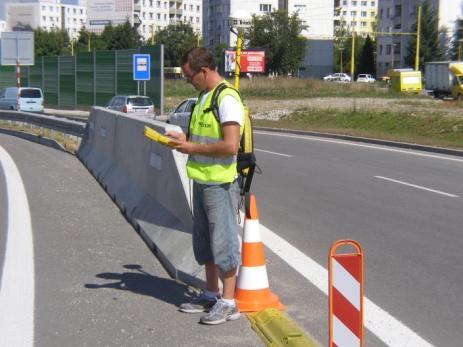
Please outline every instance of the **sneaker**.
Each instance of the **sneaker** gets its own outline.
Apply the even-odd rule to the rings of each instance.
[[[217,300],[216,298],[211,298],[207,296],[204,293],[199,296],[195,298],[190,302],[181,304],[179,308],[180,312],[191,313],[196,313],[207,312],[216,304]]]
[[[214,306],[210,309],[209,313],[205,315],[200,318],[200,322],[204,324],[208,324],[212,325],[219,324],[238,319],[240,316],[240,314],[236,306],[237,305],[228,305],[223,301],[219,299]]]

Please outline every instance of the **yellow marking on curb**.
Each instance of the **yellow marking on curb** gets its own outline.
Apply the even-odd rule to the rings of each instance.
[[[272,308],[268,308],[259,312],[248,314],[247,316],[251,323],[252,328],[261,338],[267,347],[315,347],[320,345],[311,337],[305,334],[296,324],[280,311]]]

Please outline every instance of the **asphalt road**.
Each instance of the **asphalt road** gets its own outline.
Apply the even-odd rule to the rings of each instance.
[[[262,342],[252,330],[246,318],[218,326],[206,326],[198,324],[199,316],[184,314],[177,311],[177,305],[189,299],[189,291],[187,287],[170,279],[168,275],[107,195],[76,157],[63,152],[0,133],[0,144],[14,160],[23,180],[30,208],[33,232],[35,273],[35,310],[34,314],[35,346],[226,346],[261,346]],[[5,254],[7,203],[3,173],[0,165],[0,262],[2,271]],[[9,331],[0,331],[1,336],[9,335]]]
[[[363,245],[365,256],[365,296],[431,344],[442,346],[460,346],[462,339],[463,301],[460,296],[463,288],[463,241],[461,232],[463,223],[463,186],[461,179],[463,172],[463,158],[452,157],[334,140],[258,132],[255,136],[258,162],[264,173],[255,178],[254,191],[260,203],[261,223],[283,238],[326,269],[328,251],[332,242],[339,239],[355,239]],[[316,332],[316,337],[326,342],[326,298],[309,282],[303,285],[295,276],[289,286],[297,285],[293,292],[311,302],[305,305],[303,300],[284,299],[291,302],[290,311],[307,330]],[[366,329],[366,346],[385,345]],[[273,272],[272,281],[285,279],[289,273],[284,266]],[[307,317],[300,307],[317,312]],[[382,327],[386,331],[391,328],[386,321]],[[403,338],[403,345],[411,345]],[[392,331],[385,335],[397,333]]]
[[[411,332],[420,338],[424,345],[459,346],[463,338],[461,327],[463,303],[458,294],[463,290],[461,240],[463,186],[460,181],[463,171],[463,159],[459,158],[342,141],[256,132],[255,137],[256,151],[263,174],[255,177],[253,190],[257,198],[261,223],[326,269],[328,249],[333,241],[346,238],[355,239],[363,245],[365,256],[365,296],[406,328],[405,335],[380,314],[370,317],[374,322],[366,322],[365,346],[419,346],[407,340]],[[186,288],[170,280],[143,243],[99,186],[75,158],[61,152],[0,134],[0,143],[10,154],[18,166],[26,186],[33,221],[36,268],[36,345],[111,345],[196,346],[211,345],[250,346],[261,344],[244,319],[223,326],[210,328],[196,325],[197,317],[181,315],[174,308],[185,296]],[[301,265],[290,266],[271,250],[267,248],[267,265],[271,290],[279,295],[291,318],[323,344],[327,342],[327,296],[299,273]],[[1,228],[0,239],[2,250],[5,239]],[[5,208],[0,205],[0,217],[5,215]]]

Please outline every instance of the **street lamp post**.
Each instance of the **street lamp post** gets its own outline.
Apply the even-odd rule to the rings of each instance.
[[[343,53],[344,47],[342,46],[339,47],[340,53],[340,72],[343,73]]]

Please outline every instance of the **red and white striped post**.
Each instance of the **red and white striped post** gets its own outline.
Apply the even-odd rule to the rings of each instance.
[[[364,291],[363,278],[363,254],[361,246],[358,242],[351,240],[338,240],[331,245],[329,256],[329,347],[363,347],[363,295]],[[355,248],[355,253],[346,253],[336,254],[337,249],[341,246],[351,246]]]
[[[20,88],[21,84],[20,78],[21,78],[20,66],[20,62],[18,58],[16,61],[16,74],[17,84],[17,88]]]

